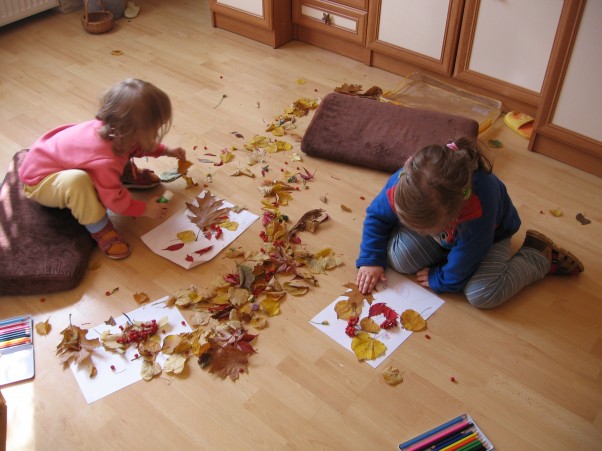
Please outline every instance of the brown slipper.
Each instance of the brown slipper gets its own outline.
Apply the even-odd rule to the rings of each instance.
[[[584,271],[584,266],[580,260],[573,254],[555,244],[552,240],[542,233],[534,230],[527,230],[526,237],[522,246],[534,248],[543,252],[550,248],[551,260],[551,266],[548,274],[553,275],[575,275]]]

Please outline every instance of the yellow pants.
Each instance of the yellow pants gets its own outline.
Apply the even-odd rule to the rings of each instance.
[[[62,208],[68,208],[81,225],[87,225],[97,223],[107,214],[106,209],[100,201],[92,179],[84,170],[72,169],[53,173],[46,177],[39,183],[33,186],[25,185],[24,191],[25,196],[47,207]]]

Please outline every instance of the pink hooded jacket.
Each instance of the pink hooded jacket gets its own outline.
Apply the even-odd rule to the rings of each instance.
[[[146,202],[134,199],[121,182],[121,176],[127,161],[131,157],[141,157],[145,156],[156,157],[161,156],[166,148],[160,143],[153,152],[145,154],[139,147],[134,148],[128,153],[117,155],[112,151],[112,142],[100,138],[99,131],[104,123],[95,119],[86,122],[61,126],[45,134],[34,143],[27,154],[19,171],[20,178],[23,183],[30,186],[36,185],[49,175],[63,170],[74,169],[80,169],[87,172],[95,185],[100,200],[105,207],[118,214],[132,216],[141,216],[145,210]]]

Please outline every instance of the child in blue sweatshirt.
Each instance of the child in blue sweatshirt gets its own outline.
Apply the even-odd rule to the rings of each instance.
[[[416,274],[418,283],[439,293],[463,291],[471,305],[480,308],[492,308],[500,305],[526,286],[549,274],[566,275],[578,274],[584,270],[583,264],[571,253],[557,246],[551,239],[534,230],[528,230],[523,245],[516,254],[510,256],[510,238],[520,229],[521,221],[503,183],[492,172],[491,164],[468,139],[463,138],[446,145],[427,146],[408,159],[403,167],[389,178],[385,186],[368,207],[363,229],[356,282],[360,291],[365,294],[371,292],[379,281],[385,281],[384,270],[388,266],[403,274]]]

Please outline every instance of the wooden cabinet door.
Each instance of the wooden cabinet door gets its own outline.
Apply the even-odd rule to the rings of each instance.
[[[369,23],[367,37],[367,45],[373,52],[373,58],[378,59],[382,56],[395,58],[440,74],[451,75],[453,71],[462,10],[464,0],[371,0],[369,6]]]
[[[466,0],[462,21],[454,76],[458,79],[514,100],[514,105],[503,105],[508,109],[520,109],[533,115],[539,102],[542,87],[556,36],[564,1],[560,0]]]
[[[602,177],[602,129],[599,124],[602,113],[602,91],[599,87],[600,74],[602,70],[602,53],[598,47],[602,41],[602,30],[599,25],[602,15],[602,1],[568,0],[565,4],[559,29],[559,38],[554,47],[553,54],[542,92],[542,101],[535,117],[534,133],[529,144],[531,150],[551,157],[596,175]]]
[[[291,17],[291,0],[207,0],[211,11],[212,25],[244,36],[271,46],[275,48],[293,39],[293,27]]]

